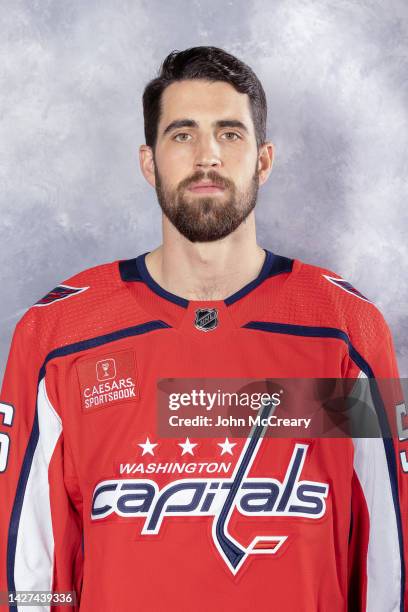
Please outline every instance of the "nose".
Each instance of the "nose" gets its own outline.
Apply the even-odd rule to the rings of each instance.
[[[195,163],[196,167],[200,168],[211,167],[216,167],[221,166],[221,162],[218,145],[214,139],[210,137],[211,138],[201,138],[196,151],[196,158]]]

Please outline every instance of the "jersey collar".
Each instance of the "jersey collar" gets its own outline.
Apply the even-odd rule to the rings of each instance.
[[[165,299],[182,307],[187,308],[190,301],[168,291],[163,288],[153,279],[148,270],[145,261],[145,257],[150,252],[146,252],[133,259],[119,261],[119,269],[122,280],[126,282],[143,282],[156,294]],[[262,249],[265,251],[265,259],[260,272],[255,279],[230,296],[223,300],[227,307],[245,296],[252,291],[266,279],[272,276],[292,271],[293,260],[288,258],[277,255],[266,249]]]

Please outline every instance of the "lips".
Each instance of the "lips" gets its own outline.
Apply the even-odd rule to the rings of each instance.
[[[221,192],[225,189],[221,186],[211,182],[198,182],[196,183],[192,183],[189,188],[189,190],[194,192],[197,193],[210,193]]]

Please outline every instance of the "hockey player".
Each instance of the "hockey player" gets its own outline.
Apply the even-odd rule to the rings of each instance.
[[[401,397],[381,393],[379,379],[399,379],[391,335],[379,309],[336,273],[276,253],[257,244],[254,210],[259,189],[270,176],[275,148],[266,137],[266,98],[261,84],[249,66],[217,47],[197,47],[168,55],[157,78],[148,83],[143,98],[146,143],[139,148],[142,174],[155,191],[163,214],[163,243],[154,250],[85,270],[62,282],[28,310],[16,326],[1,393],[0,420],[0,592],[8,592],[9,610],[18,610],[25,590],[38,610],[189,612],[267,610],[286,612],[348,611],[399,612],[404,611],[408,467],[406,410]],[[382,436],[374,438],[268,437],[256,422],[247,437],[160,436],[156,405],[162,380],[213,379],[367,379]],[[269,421],[268,405],[260,411],[261,423]],[[41,591],[49,592],[49,600],[39,599]]]

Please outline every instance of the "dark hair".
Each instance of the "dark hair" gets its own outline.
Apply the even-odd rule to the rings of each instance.
[[[146,144],[154,149],[156,144],[158,127],[161,111],[161,96],[166,87],[177,81],[189,79],[204,79],[210,81],[224,81],[232,85],[239,92],[249,95],[251,113],[254,126],[258,149],[266,140],[266,127],[267,105],[265,93],[260,81],[250,67],[234,56],[219,48],[211,46],[198,46],[181,51],[173,50],[165,59],[157,77],[150,81],[145,88],[143,98],[144,125]]]

